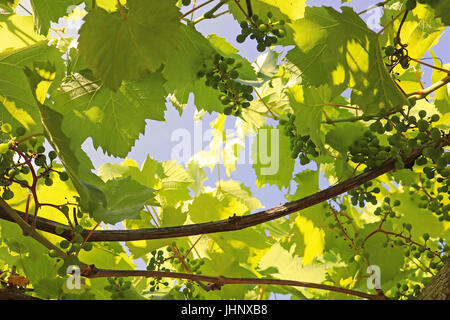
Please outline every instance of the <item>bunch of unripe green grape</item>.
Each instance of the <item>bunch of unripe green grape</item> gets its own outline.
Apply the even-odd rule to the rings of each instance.
[[[421,292],[422,288],[419,284],[407,284],[397,283],[396,288],[397,289],[393,298],[397,300],[414,299]]]
[[[152,257],[151,257],[147,266],[147,270],[152,271],[158,271],[167,272],[171,271],[168,268],[162,267],[165,261],[164,252],[161,250],[153,250],[151,253]],[[150,286],[149,290],[150,292],[154,292],[155,290],[159,290],[161,284],[168,287],[169,283],[168,282],[164,282],[161,277],[156,277],[150,282]]]
[[[431,127],[431,123],[439,121],[439,115],[435,114],[430,117],[426,118],[426,111],[422,110],[418,112],[419,118],[414,116],[402,117],[395,115],[386,119],[379,118],[369,126],[370,131],[366,131],[361,139],[354,142],[349,148],[349,159],[356,163],[367,165],[366,170],[381,166],[387,160],[391,158],[396,159],[395,165],[396,169],[401,169],[405,166],[401,157],[407,157],[413,149],[431,142],[438,142],[442,137],[443,133],[437,128]],[[422,152],[422,156],[416,160],[416,164],[421,165],[427,164],[429,158],[433,161],[433,167],[424,167],[424,172],[428,178],[434,177],[436,171],[444,177],[450,176],[450,171],[447,167],[449,163],[450,157],[443,149],[442,147],[430,145],[425,147]],[[381,134],[394,131],[396,132],[388,136],[387,141],[389,145],[382,145],[375,133]],[[409,136],[405,136],[407,132]]]
[[[107,291],[111,292],[111,299],[114,300],[120,300],[125,298],[125,296],[124,291],[125,291],[130,289],[132,284],[130,280],[125,280],[122,278],[108,278],[109,285],[108,285],[103,288]]]
[[[383,199],[383,204],[375,209],[374,214],[378,216],[383,216],[393,218],[399,217],[395,211],[394,208],[400,206],[402,201],[398,200],[394,200],[391,204],[391,200],[388,196]]]
[[[313,141],[311,140],[309,135],[300,135],[297,131],[297,129],[294,123],[296,116],[293,114],[288,114],[288,120],[280,119],[280,124],[284,127],[283,131],[284,135],[290,137],[290,142],[291,158],[295,159],[299,157],[301,165],[306,165],[311,161],[310,156],[316,157],[320,155]]]
[[[92,250],[93,244],[89,242],[83,244],[84,240],[82,233],[84,229],[81,225],[76,225],[72,231],[73,235],[71,241],[65,239],[59,242],[59,247],[64,250],[69,254],[68,258],[64,260],[63,264],[58,270],[58,274],[63,277],[67,274],[67,268],[71,265],[79,265],[78,254],[81,249],[88,251]],[[60,257],[57,251],[52,248],[49,252],[49,256],[55,258],[60,258]],[[62,234],[65,230],[61,227],[56,229],[56,234]],[[68,212],[68,208],[67,210],[63,209],[68,207],[66,206],[61,207],[61,211]]]
[[[380,166],[390,157],[391,147],[389,146],[381,146],[378,138],[370,131],[366,131],[361,139],[356,140],[349,148],[350,156],[349,154],[349,159],[354,162],[360,164],[365,164],[368,168],[372,168]]]
[[[250,18],[251,20],[249,24],[247,21],[243,21],[240,23],[241,29],[241,34],[237,35],[236,41],[240,43],[244,42],[249,35],[251,39],[255,39],[257,42],[257,51],[263,52],[266,48],[276,44],[278,42],[278,38],[281,38],[285,36],[285,31],[284,26],[285,22],[284,20],[276,21],[271,20],[273,17],[271,12],[268,12],[265,19],[260,18],[258,15],[252,15]]]
[[[14,193],[9,187],[15,182],[27,187],[28,183],[25,178],[31,171],[30,164],[23,161],[25,157],[32,159],[35,165],[40,168],[36,171],[37,179],[43,178],[45,185],[50,186],[54,183],[51,175],[56,173],[62,181],[66,181],[69,177],[65,171],[60,172],[53,169],[53,161],[58,157],[55,151],[50,151],[46,157],[45,153],[45,147],[41,145],[37,145],[37,140],[34,136],[21,142],[15,139],[26,134],[26,129],[18,126],[14,132],[11,125],[7,123],[3,123],[1,127],[2,135],[0,139],[0,187],[3,187],[2,199],[9,200],[14,197]],[[19,160],[15,163],[14,157],[17,153]]]
[[[235,80],[239,77],[238,68],[242,67],[242,63],[230,57],[225,58],[219,54],[215,54],[213,59],[206,60],[203,64],[203,68],[198,73],[198,77],[206,77],[205,84],[214,89],[219,90],[219,98],[223,105],[225,105],[224,114],[228,115],[232,114],[240,117],[242,109],[250,106],[250,103],[253,99],[252,93],[253,89],[252,86],[246,85]]]
[[[362,208],[364,207],[366,202],[370,202],[374,205],[376,205],[378,201],[377,200],[375,195],[373,194],[377,194],[381,191],[379,187],[375,187],[370,190],[368,189],[373,186],[373,181],[369,181],[367,182],[361,186],[352,189],[348,191],[348,193],[352,198],[351,197],[351,202],[354,206],[358,205]]]
[[[450,221],[450,204],[446,203],[444,195],[446,192],[447,196],[447,200],[450,199],[450,179],[445,179],[441,177],[435,177],[432,179],[428,179],[422,176],[421,180],[423,180],[421,186],[415,183],[411,185],[410,195],[419,192],[424,192],[420,198],[418,205],[419,208],[427,209],[433,212],[438,216],[440,221]],[[437,192],[437,195],[434,190],[434,188]]]

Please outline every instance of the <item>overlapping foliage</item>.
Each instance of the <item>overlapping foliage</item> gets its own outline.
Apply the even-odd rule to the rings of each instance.
[[[292,299],[351,299],[359,297],[408,298],[418,294],[448,258],[450,236],[449,193],[449,65],[431,52],[450,21],[447,1],[384,1],[380,32],[373,32],[353,8],[308,7],[306,1],[252,0],[252,11],[240,0],[211,1],[203,16],[191,20],[201,3],[153,0],[31,1],[33,17],[17,15],[18,1],[0,0],[0,119],[2,126],[0,150],[0,183],[2,191],[0,230],[0,279],[4,286],[17,287],[38,298],[54,299],[266,299],[275,293],[290,294]],[[145,128],[147,120],[163,121],[168,100],[181,112],[191,93],[198,111],[218,114],[211,126],[215,130],[209,148],[194,155],[186,167],[172,160],[156,161],[149,156],[141,166],[131,159],[101,165],[96,174],[90,158],[80,147],[89,138],[108,155],[125,158]],[[252,156],[257,188],[275,184],[295,206],[295,201],[319,192],[319,179],[327,179],[332,186],[354,177],[353,187],[273,221],[246,184],[230,179],[245,139],[255,134]],[[127,230],[144,229],[148,231],[222,220],[229,221],[229,229],[203,235],[201,231],[180,238],[172,228],[159,238],[127,238],[127,232],[113,241],[93,241],[95,233],[113,223]],[[203,35],[195,29],[206,19],[218,19],[223,14],[231,14],[243,30],[237,41],[249,41],[263,53],[253,62],[240,55],[234,46],[214,33]],[[64,36],[64,30],[53,30],[51,24],[60,18],[73,19],[78,13],[84,20],[77,40]],[[275,138],[279,162],[276,172],[267,172],[268,163],[258,151]],[[84,276],[80,289],[67,288],[67,266],[79,265]],[[226,176],[216,182],[215,188],[205,186],[207,167],[223,166]],[[240,219],[258,211],[268,216],[264,223],[238,230]],[[127,278],[108,270],[136,270],[136,259],[146,262],[148,274]],[[378,266],[381,271],[381,286],[376,290],[368,286],[368,266]],[[235,119],[238,138],[225,137],[225,120]],[[422,78],[424,68],[432,69],[432,85],[424,89]],[[316,170],[294,171],[296,161],[316,164]],[[36,216],[61,223],[42,232],[46,222]],[[359,182],[358,175],[373,173],[371,181]],[[39,231],[24,237],[21,229],[30,227]],[[303,281],[302,286],[284,285],[283,280]],[[276,43],[287,55],[280,61],[280,53],[272,49]],[[435,59],[425,62],[419,60],[429,51]],[[226,278],[240,279],[242,285],[228,284]],[[202,275],[217,277],[217,281],[202,279]],[[308,283],[317,284],[320,290],[308,288]],[[170,272],[184,273],[185,277],[171,276]],[[258,279],[271,279],[276,281],[258,283]],[[166,272],[167,277],[151,272]]]

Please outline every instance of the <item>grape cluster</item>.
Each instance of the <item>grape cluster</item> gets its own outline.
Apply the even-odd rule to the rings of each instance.
[[[442,132],[438,129],[434,127],[430,127],[431,123],[439,121],[439,115],[435,114],[426,119],[426,111],[422,110],[418,112],[419,118],[414,116],[402,117],[401,119],[396,115],[385,119],[381,118],[376,120],[369,126],[370,130],[365,132],[360,140],[356,140],[349,148],[349,159],[356,163],[366,165],[366,171],[382,165],[387,160],[391,158],[396,159],[395,166],[398,170],[404,168],[403,158],[407,157],[413,149],[431,142],[438,142],[442,137]],[[423,148],[422,156],[416,160],[416,164],[425,166],[430,158],[434,163],[433,167],[424,167],[424,172],[428,178],[433,178],[436,172],[440,174],[444,177],[450,176],[450,169],[447,168],[450,158],[444,151],[442,147],[430,145]],[[382,134],[396,131],[387,137],[388,146],[382,145],[375,133]],[[408,133],[409,137],[405,134]]]
[[[13,183],[17,183],[23,187],[29,187],[25,178],[31,171],[31,160],[38,168],[35,179],[43,179],[46,186],[50,186],[54,183],[51,174],[57,174],[62,181],[66,181],[70,178],[66,172],[59,172],[53,168],[53,162],[57,157],[56,152],[52,150],[48,154],[48,161],[45,153],[45,147],[41,145],[37,145],[37,139],[32,136],[19,141],[15,139],[22,136],[26,133],[26,129],[22,127],[17,127],[14,133],[11,125],[7,123],[3,123],[1,127],[2,134],[0,138],[0,187],[3,187],[2,199],[9,200],[15,196],[13,192],[9,187]],[[15,163],[13,157],[18,154],[18,159]]]
[[[450,221],[450,204],[445,202],[444,194],[447,193],[447,199],[450,199],[450,193],[449,189],[450,185],[450,179],[445,179],[441,177],[430,179],[423,181],[421,186],[415,183],[411,185],[410,195],[411,195],[417,192],[423,192],[422,196],[420,197],[420,201],[418,205],[419,208],[427,209],[433,212],[438,216],[440,221]],[[435,188],[438,194],[435,193]],[[421,178],[424,180],[424,177]]]
[[[278,38],[281,38],[285,36],[285,31],[284,26],[285,22],[284,20],[276,21],[271,20],[273,17],[271,12],[267,12],[267,18],[263,20],[258,15],[254,15],[250,18],[251,20],[249,24],[247,21],[243,21],[240,23],[241,29],[241,34],[237,35],[236,41],[240,43],[244,42],[249,35],[251,39],[256,39],[257,43],[257,50],[262,53],[266,48],[276,44],[278,42]]]
[[[393,298],[397,300],[405,300],[412,299],[416,298],[419,293],[420,293],[422,289],[421,285],[417,284],[397,283],[396,288],[397,289]]]
[[[203,68],[198,73],[199,78],[205,76],[206,78],[205,84],[219,91],[219,98],[223,105],[225,105],[224,114],[228,115],[232,114],[240,117],[242,109],[250,106],[250,103],[253,99],[252,93],[253,89],[252,86],[242,84],[236,80],[239,76],[238,68],[242,67],[242,63],[230,57],[226,58],[219,54],[215,54],[214,58],[207,60],[203,63]]]
[[[381,146],[378,138],[370,131],[366,131],[361,139],[355,141],[349,148],[350,156],[349,154],[349,159],[354,162],[360,164],[365,164],[369,169],[380,166],[391,156],[391,146]],[[376,127],[372,125],[370,129],[375,131]],[[381,122],[376,122],[377,125]]]
[[[288,120],[280,119],[280,124],[284,127],[283,131],[284,135],[290,137],[290,144],[291,156],[293,159],[300,158],[300,165],[306,165],[311,161],[309,156],[316,157],[320,155],[313,141],[311,140],[309,135],[302,135],[298,134],[297,129],[294,123],[296,116],[293,114],[288,114]]]
[[[171,271],[168,268],[162,267],[165,261],[164,252],[161,250],[155,251],[157,250],[153,250],[151,253],[152,257],[151,257],[147,266],[147,270],[152,271],[158,271],[167,272]],[[154,292],[155,290],[159,290],[161,284],[168,287],[169,283],[167,282],[163,282],[161,277],[156,277],[150,282],[150,286],[149,290],[150,292]]]
[[[111,299],[114,300],[121,300],[125,298],[124,290],[125,291],[130,289],[132,284],[130,280],[125,280],[122,278],[108,278],[109,285],[108,285],[103,288],[107,291],[111,292]]]
[[[377,194],[381,191],[379,187],[375,187],[370,190],[368,189],[373,186],[373,181],[369,181],[367,182],[361,186],[352,189],[348,191],[348,193],[352,198],[351,197],[351,202],[354,206],[358,205],[362,208],[364,207],[366,202],[370,202],[375,206],[378,202],[375,195],[373,194]]]
[[[90,251],[93,247],[92,243],[87,242],[82,246],[84,239],[81,233],[84,229],[78,224],[73,231],[73,236],[71,241],[65,239],[59,242],[59,246],[61,249],[66,250],[69,255],[69,258],[65,259],[63,264],[58,270],[58,274],[63,277],[67,274],[67,268],[71,265],[78,265],[79,261],[77,256],[80,250]],[[57,251],[52,248],[48,253],[50,257],[59,258],[59,255]],[[64,229],[60,228],[57,228],[56,233],[59,234],[63,233]]]
[[[191,259],[187,256],[184,260],[184,261],[189,268],[190,270],[193,274],[199,274],[203,273],[200,270],[201,266],[205,264],[205,260],[201,258],[199,259]],[[181,262],[178,258],[174,257],[174,259],[172,263],[175,267],[178,272],[185,272],[184,266],[183,266]],[[187,250],[184,248],[179,248],[178,250],[182,256],[186,256]],[[171,251],[171,250],[170,246],[166,249]]]
[[[401,205],[401,201],[400,200],[396,200],[391,203],[391,199],[389,197],[385,197],[383,201],[383,204],[375,209],[374,214],[378,216],[383,216],[383,218],[389,218],[387,217],[394,218],[400,218],[400,214],[399,216],[394,210],[394,208],[399,206]]]

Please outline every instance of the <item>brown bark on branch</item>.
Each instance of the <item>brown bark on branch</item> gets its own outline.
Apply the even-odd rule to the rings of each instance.
[[[41,299],[26,294],[20,290],[15,288],[7,288],[3,289],[0,289],[0,300],[39,300]]]
[[[221,276],[217,277],[211,276],[182,273],[140,270],[112,270],[92,268],[90,273],[83,274],[83,276],[89,278],[112,277],[152,277],[171,278],[186,279],[196,281],[210,282],[210,290],[220,290],[223,285],[231,284],[280,285],[304,287],[337,292],[351,295],[370,300],[386,300],[385,296],[367,294],[367,293],[321,284],[290,280],[268,279],[246,278],[230,278]]]
[[[439,271],[425,287],[416,299],[423,300],[450,300],[450,259],[447,259],[443,266]]]

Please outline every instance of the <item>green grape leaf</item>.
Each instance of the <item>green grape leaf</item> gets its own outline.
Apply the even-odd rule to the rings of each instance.
[[[102,186],[102,182],[99,177],[91,172],[92,164],[86,154],[81,149],[75,155],[71,139],[65,135],[62,129],[63,116],[59,113],[40,102],[38,96],[39,88],[42,83],[50,82],[42,79],[39,72],[48,70],[40,70],[35,68],[32,70],[26,66],[23,73],[26,74],[28,82],[30,88],[39,112],[40,120],[44,130],[44,135],[57,154],[64,166],[75,188],[81,197],[80,202],[81,207],[86,211],[92,213],[94,209],[101,205],[105,205],[105,198],[103,192],[96,186]],[[80,148],[80,145],[75,145],[75,148]]]
[[[446,114],[450,113],[450,85],[446,84],[434,92],[434,104],[441,114]],[[431,77],[433,83],[437,82],[445,78],[445,76],[449,76],[446,73],[436,69],[434,69],[432,75],[432,79]],[[439,60],[435,55],[433,51],[430,51],[434,61],[435,66],[441,68],[448,70],[450,69],[450,63],[442,65]]]
[[[45,40],[45,37],[41,36],[34,32],[33,18],[29,16],[21,16],[14,14],[4,18],[0,18],[0,37],[2,40],[0,43],[0,52],[13,49],[18,49],[24,47],[31,46],[41,41]]]
[[[204,78],[197,80],[195,84],[193,89],[195,104],[198,110],[202,109],[210,113],[216,112],[223,113],[224,107],[222,103],[219,99],[218,91],[213,89],[212,87],[206,86]],[[187,95],[185,98],[187,103]]]
[[[105,185],[104,190],[107,205],[104,207],[100,207],[93,212],[93,216],[96,220],[111,224],[115,224],[126,219],[134,219],[138,217],[145,204],[154,197],[154,189],[145,187],[134,181],[130,176],[126,178],[108,180]]]
[[[190,199],[190,192],[189,187],[193,181],[191,177],[183,167],[174,161],[171,160],[162,162],[163,175],[161,178],[161,184],[154,188],[158,189],[156,199],[161,206],[165,206],[170,205],[174,206],[176,203]]]
[[[412,226],[411,234],[414,241],[419,242],[423,242],[422,235],[427,232],[432,238],[438,238],[444,233],[445,229],[444,225],[439,221],[437,216],[427,209],[418,208],[418,197],[411,198],[407,193],[398,193],[390,196],[393,201],[400,200],[401,204],[397,207],[397,211],[401,216],[397,223],[399,227],[404,223],[410,223]]]
[[[259,265],[260,269],[276,268],[276,272],[270,273],[276,278],[299,281],[308,281],[316,283],[321,283],[325,278],[325,269],[317,264],[311,264],[306,266],[302,266],[302,259],[296,256],[293,256],[292,253],[282,248],[280,244],[276,242],[270,249],[261,259]]]
[[[445,25],[448,26],[450,25],[450,4],[448,1],[444,0],[427,0],[429,1],[425,1],[425,4],[433,8],[435,12],[436,17],[440,18]]]
[[[119,88],[123,80],[136,80],[142,77],[143,73],[153,73],[161,66],[178,47],[183,34],[179,20],[179,13],[174,0],[167,1],[129,0],[127,3],[129,11],[122,16],[120,12],[110,13],[101,8],[96,8],[86,16],[85,22],[80,30],[79,47],[81,55],[85,57],[86,64],[93,70],[95,75],[102,80],[107,87],[115,91]]]
[[[187,165],[186,170],[193,180],[193,181],[189,187],[194,191],[195,195],[198,195],[203,192],[203,182],[208,179],[208,178],[205,171],[196,163],[194,161],[190,161]]]
[[[188,92],[193,90],[194,84],[197,80],[197,74],[205,58],[212,56],[214,50],[209,41],[200,33],[191,27],[187,26],[182,26],[182,40],[179,45],[179,48],[172,53],[165,64],[162,73],[167,82],[164,84],[168,92],[181,93],[181,97],[183,96],[182,92]]]
[[[322,86],[318,88],[297,85],[292,87],[288,88],[288,92],[289,100],[296,116],[295,122],[294,122],[300,135],[309,135],[314,144],[322,150],[322,152],[327,152],[324,148],[324,142],[321,133],[321,125],[323,113],[323,108],[325,104],[330,103],[331,97],[331,90],[326,86]]]
[[[251,211],[258,209],[263,208],[262,204],[260,202],[257,198],[252,197],[250,189],[243,184],[236,181],[230,180],[221,180],[216,183],[217,187],[215,191],[215,195],[219,200],[230,198],[234,198],[242,203]]]
[[[326,135],[326,143],[338,151],[345,157],[347,152],[349,148],[353,143],[361,138],[366,128],[364,125],[359,122],[350,123],[339,123],[329,131]]]
[[[386,240],[386,236],[381,233],[376,233],[365,242],[364,251],[369,253],[369,257],[368,257],[370,264],[379,267],[381,273],[380,276],[380,285],[383,290],[389,289],[389,283],[398,273],[404,263],[404,257],[402,252],[396,248],[382,246]],[[360,233],[361,238],[363,239],[371,232],[378,228],[379,223],[375,223],[371,224],[368,224]]]
[[[0,115],[3,121],[8,122],[15,126],[21,125],[31,132],[42,132],[42,127],[38,110],[33,94],[30,90],[27,78],[23,71],[23,67],[34,68],[34,63],[39,62],[45,62],[49,61],[56,68],[56,75],[48,90],[50,92],[59,85],[64,73],[65,68],[60,53],[56,48],[49,46],[44,42],[39,43],[20,49],[5,52],[0,55],[0,81],[2,84],[0,87],[0,104],[2,106]]]
[[[54,22],[57,23],[59,18],[67,15],[69,6],[77,5],[84,1],[78,0],[31,0],[30,2],[33,10],[35,22],[35,26],[39,33],[43,35],[47,35],[50,27],[50,22]]]
[[[183,225],[186,220],[187,216],[187,212],[183,211],[179,208],[176,208],[168,206],[162,209],[161,216],[161,222],[160,226],[163,227],[167,227],[178,226]]]
[[[193,201],[189,208],[189,216],[191,220],[195,223],[200,223],[219,220],[227,218],[223,213],[226,201],[221,201],[215,197],[210,193],[203,193],[196,197]]]
[[[315,86],[329,84],[334,96],[348,88],[352,88],[352,103],[357,104],[366,113],[377,113],[382,109],[388,110],[399,107],[407,103],[405,96],[397,87],[385,67],[379,41],[379,35],[370,30],[360,17],[350,7],[342,7],[342,14],[329,7],[308,7],[305,12],[305,18],[292,22],[292,28],[296,31],[295,40],[297,47],[288,53],[287,59],[297,65],[302,72],[303,79],[308,83]]]
[[[94,174],[90,170],[92,167],[90,160],[83,151],[78,149],[76,155],[71,147],[71,139],[66,136],[62,130],[63,116],[45,105],[40,105],[39,110],[44,128],[46,137],[52,147],[57,153],[59,158],[63,164],[73,184],[80,196],[80,203],[82,208],[90,213],[106,204],[106,199],[104,194],[98,186],[102,187],[102,181]]]
[[[259,189],[260,188],[267,184],[272,185],[276,185],[280,190],[285,187],[288,187],[292,178],[294,168],[295,160],[291,157],[290,142],[288,137],[284,135],[282,131],[283,127],[277,126],[279,127],[275,129],[269,126],[265,126],[260,128],[252,146],[252,155],[253,167],[257,176],[256,185]]]
[[[305,197],[314,194],[319,191],[319,171],[305,170],[295,175],[294,181],[297,182],[297,188],[294,194],[290,194],[285,197],[290,201],[294,201]],[[322,204],[317,204],[301,211],[301,215],[307,218],[313,222],[315,226],[322,225],[325,218],[326,209],[322,208]]]
[[[162,167],[160,163],[153,159],[149,156],[147,156],[140,169],[139,168],[136,162],[128,159],[122,162],[121,164],[117,163],[105,163],[99,167],[99,172],[98,174],[105,182],[112,179],[119,178],[124,178],[130,176],[134,180],[142,185],[150,188],[154,188],[160,181],[157,176],[158,171],[162,171]]]
[[[118,91],[114,92],[106,88],[97,81],[79,74],[73,74],[71,78],[62,84],[60,90],[54,97],[55,103],[54,108],[65,116],[63,129],[68,135],[77,137],[80,144],[88,137],[92,137],[93,144],[95,148],[101,147],[105,154],[125,157],[131,149],[139,135],[144,133],[146,123],[145,119],[164,120],[165,102],[165,91],[163,87],[164,80],[160,73],[154,73],[139,81],[125,82]],[[81,125],[84,129],[80,135],[79,130]],[[105,131],[105,125],[112,129]]]

